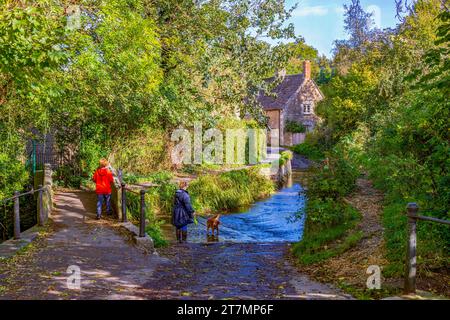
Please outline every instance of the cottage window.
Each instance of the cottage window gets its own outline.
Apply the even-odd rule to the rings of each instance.
[[[303,107],[303,113],[306,114],[311,114],[311,105],[309,104],[304,104]]]

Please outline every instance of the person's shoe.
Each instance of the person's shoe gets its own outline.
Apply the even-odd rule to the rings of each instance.
[[[177,229],[176,232],[176,234],[177,242],[180,243],[182,242],[182,231]]]
[[[187,231],[182,231],[182,242],[187,242]]]
[[[96,218],[96,220],[100,220],[101,219],[101,215],[97,215]]]

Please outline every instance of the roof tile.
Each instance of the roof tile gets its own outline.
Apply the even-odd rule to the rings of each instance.
[[[277,95],[273,97],[266,95],[261,91],[258,97],[258,101],[262,106],[265,110],[274,109],[282,109],[286,107],[287,102],[296,91],[303,82],[303,74],[297,74],[293,75],[286,75],[284,79],[277,87],[271,91]],[[275,80],[275,77],[273,77],[266,80],[266,81],[270,82]]]

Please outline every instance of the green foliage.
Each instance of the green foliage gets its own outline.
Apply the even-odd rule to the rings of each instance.
[[[383,226],[385,230],[385,234],[388,264],[383,270],[383,274],[388,277],[401,277],[404,273],[404,262],[407,243],[407,220],[405,212],[406,204],[400,198],[394,201],[385,206],[383,214]],[[448,246],[444,244],[449,242],[448,233],[448,226],[419,221],[417,229],[417,250],[418,264],[425,266],[431,269],[446,266],[450,263]],[[441,215],[440,212],[428,212],[424,211],[419,214],[437,217]],[[419,268],[419,273],[425,272],[424,268]],[[448,216],[444,218],[448,219]]]
[[[363,234],[360,230],[359,232],[355,232],[343,238],[338,245],[328,248],[324,242],[322,243],[320,238],[314,237],[312,241],[309,240],[311,236],[302,240],[303,241],[294,245],[293,251],[298,257],[300,263],[305,265],[317,263],[322,261],[339,255],[353,247],[363,238]],[[340,238],[343,234],[342,229],[346,226],[341,226],[341,228],[336,227],[335,229],[331,229],[327,231],[327,236],[333,240]]]
[[[308,183],[308,195],[316,199],[324,200],[329,199],[340,199],[354,190],[356,180],[359,175],[358,169],[353,165],[352,165],[348,159],[344,158],[342,154],[338,154],[332,158],[327,158],[319,168],[313,169],[313,175],[311,179]]]
[[[360,213],[346,203],[343,198],[354,190],[357,177],[359,176],[359,170],[350,160],[347,154],[342,150],[342,146],[336,146],[321,164],[312,169],[312,176],[308,179],[307,200],[305,211],[298,214],[306,216],[303,239],[294,246],[294,252],[302,263],[306,264],[315,263],[342,253],[358,243],[362,236],[360,231],[350,231],[356,226],[356,222],[360,220]],[[338,240],[337,244],[333,243]]]
[[[88,177],[97,165],[98,157],[107,157],[128,169],[140,174],[168,168],[166,136],[173,128],[200,120],[209,126],[226,116],[234,116],[236,111],[253,114],[262,123],[262,112],[255,102],[260,89],[268,89],[264,79],[268,72],[277,68],[284,62],[286,50],[281,46],[272,46],[260,39],[288,39],[294,36],[292,24],[285,23],[293,10],[286,9],[283,1],[245,2],[233,0],[204,2],[164,0],[150,1],[135,0],[83,1],[81,8],[81,29],[67,28],[68,19],[64,12],[66,2],[50,0],[24,1],[3,0],[0,12],[0,136],[5,143],[5,150],[10,149],[13,141],[19,141],[12,152],[1,150],[15,161],[21,157],[31,128],[36,128],[42,133],[54,132],[59,152],[67,155],[68,169],[62,169],[64,184],[74,184],[68,175]]]
[[[53,176],[55,183],[56,186],[61,186],[68,187],[79,188],[82,182],[83,182],[83,178],[76,173],[78,172],[75,172],[73,167],[68,165],[63,165],[58,167]],[[84,180],[91,178],[92,177],[85,177]]]
[[[308,200],[309,202],[306,209],[306,234],[310,231],[318,231],[327,229],[335,226],[342,225],[355,218],[355,210],[338,200],[329,198],[324,200],[320,199],[314,199]]]
[[[14,191],[18,190],[22,190],[22,188],[28,180],[28,173],[21,162],[14,158],[11,158],[10,154],[0,152],[0,200],[6,198],[13,196]]]
[[[306,131],[306,127],[302,124],[295,121],[292,121],[290,120],[286,122],[285,129],[287,132],[294,133],[305,133]]]
[[[449,14],[448,9],[442,8],[440,0],[419,0],[409,9],[411,10],[396,30],[361,32],[362,39],[355,32],[357,25],[349,22],[368,18],[355,5],[353,13],[347,12],[347,23],[351,34],[350,41],[337,44],[334,60],[338,74],[323,88],[326,98],[317,108],[324,121],[314,134],[317,139],[311,143],[313,148],[319,149],[326,145],[325,153],[337,147],[345,154],[345,161],[368,172],[375,186],[384,192],[386,201],[383,216],[384,233],[389,264],[383,272],[388,276],[398,276],[402,274],[406,239],[406,222],[404,214],[406,203],[412,201],[419,202],[423,214],[449,219],[448,206],[450,196],[448,167],[450,168],[448,78]],[[419,222],[418,233],[419,264],[432,268],[438,268],[448,265],[450,230],[440,225]],[[330,176],[321,171],[311,187],[314,193],[338,197],[342,195],[337,185],[334,174]],[[344,180],[342,193],[349,186]]]
[[[387,287],[385,286],[380,289],[369,289],[365,287],[359,287],[349,284],[344,281],[339,281],[337,286],[355,298],[359,300],[380,300],[384,298],[397,296],[401,296],[403,293],[402,289],[395,287]],[[384,275],[384,269],[383,272]]]
[[[351,230],[355,227],[356,223],[360,218],[360,214],[353,208],[343,203],[333,200],[328,200],[324,201],[316,199],[308,201],[306,224],[303,239],[298,243],[293,246],[293,252],[302,264],[312,264],[335,256],[341,254],[359,242],[363,234],[359,231],[352,232]],[[340,242],[334,243],[336,240],[343,238]]]
[[[254,167],[250,169],[231,171],[215,175],[204,175],[192,181],[189,185],[188,190],[192,198],[194,208],[199,212],[204,213],[217,213],[224,211],[236,210],[247,206],[262,198],[269,196],[274,190],[274,185],[272,181],[259,174],[259,167]]]
[[[154,244],[156,248],[167,246],[169,243],[164,237],[161,228],[161,224],[165,223],[163,222],[165,221],[157,221],[159,222],[153,224],[146,227],[146,232],[153,240]]]
[[[153,172],[156,172],[170,168],[170,152],[167,152],[168,136],[164,130],[147,127],[143,127],[130,136],[122,137],[116,141],[109,156],[111,161],[115,167],[123,169],[124,172],[145,176]]]
[[[306,59],[312,62],[311,69],[312,77],[315,78],[319,73],[319,66],[317,62],[319,57],[318,51],[314,48],[305,43],[303,39],[299,39],[294,43],[290,43],[286,45],[290,53],[290,58],[287,63],[286,70],[287,74],[296,74],[304,72],[303,67],[303,63]]]
[[[304,142],[304,143],[293,146],[291,150],[300,155],[302,155],[311,160],[315,161],[319,161],[324,159],[324,153],[319,149],[317,145],[312,144],[307,141]]]
[[[66,34],[63,25],[64,21],[51,3],[43,2],[19,6],[12,1],[2,1],[0,13],[0,138],[2,142],[0,146],[1,170],[0,197],[10,197],[13,189],[22,190],[26,178],[24,154],[25,139],[31,137],[30,127],[35,127],[43,131],[47,128],[49,119],[47,109],[50,102],[59,94],[59,90],[54,87],[51,77],[51,72],[66,61],[66,54],[60,49],[65,42],[60,40]]]
[[[347,135],[357,128],[361,122],[365,120],[372,111],[370,107],[373,103],[373,93],[376,88],[378,79],[376,73],[371,70],[365,65],[359,66],[353,65],[345,77],[337,76],[327,85],[322,88],[324,93],[327,98],[319,104],[317,110],[318,114],[325,118],[324,126],[328,128],[332,134],[331,139],[336,143],[343,137]]]
[[[156,247],[168,245],[164,237],[161,227],[167,217],[170,217],[172,213],[173,203],[173,199],[177,186],[171,182],[172,175],[170,172],[160,171],[144,177],[142,176],[138,178],[133,175],[128,175],[124,177],[127,183],[140,182],[151,182],[157,184],[159,187],[153,187],[148,190],[145,196],[146,207],[145,208],[145,217],[149,222],[146,227],[146,232],[153,238]],[[131,216],[131,220],[137,223],[140,217],[140,197],[138,194],[127,192],[127,209]]]
[[[279,165],[282,166],[286,164],[290,159],[291,161],[293,157],[293,153],[290,151],[283,151],[280,155],[279,161]]]

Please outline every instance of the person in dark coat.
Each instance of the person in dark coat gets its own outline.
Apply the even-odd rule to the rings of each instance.
[[[187,225],[194,222],[194,218],[195,212],[192,206],[189,194],[186,190],[187,186],[187,181],[181,181],[178,189],[175,194],[174,201],[173,215],[172,219],[172,223],[176,228],[176,236],[179,243],[187,241]]]

